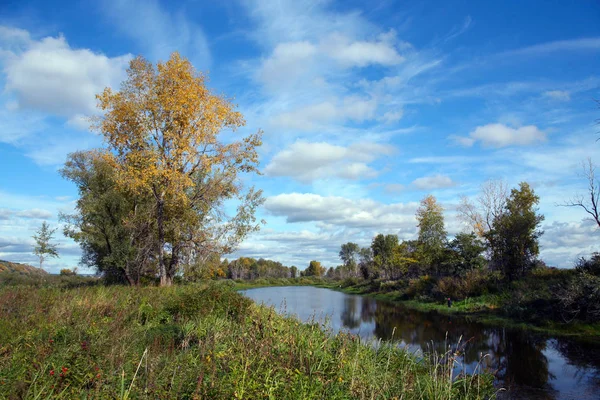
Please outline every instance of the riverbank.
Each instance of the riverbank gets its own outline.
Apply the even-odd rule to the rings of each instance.
[[[574,321],[566,324],[549,319],[544,319],[539,310],[517,309],[523,315],[530,315],[534,318],[516,318],[503,303],[512,294],[508,292],[471,297],[460,300],[454,300],[450,309],[445,301],[424,301],[403,298],[393,285],[385,285],[385,282],[361,281],[357,280],[337,281],[316,277],[301,277],[303,278],[277,279],[265,279],[253,281],[237,281],[234,286],[239,290],[273,286],[303,286],[307,285],[331,289],[346,293],[367,296],[396,304],[423,312],[435,312],[447,315],[454,315],[468,317],[483,324],[496,325],[525,329],[546,334],[580,338],[586,340],[597,340],[600,336],[600,323],[585,323]],[[514,299],[510,299],[513,308]]]
[[[271,308],[260,306],[236,292],[231,283],[219,282],[202,285],[187,285],[168,288],[146,287],[141,288],[93,286],[76,288],[36,287],[21,285],[0,287],[0,398],[119,398],[297,398],[397,398],[414,399],[443,398],[484,399],[494,396],[493,377],[489,375],[452,377],[454,354],[441,354],[419,357],[391,345],[367,346],[355,337],[343,334],[331,335],[320,324],[305,324],[296,319],[280,316]]]

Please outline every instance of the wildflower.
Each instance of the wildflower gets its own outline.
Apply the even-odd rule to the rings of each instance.
[[[50,370],[50,376],[54,376],[55,373],[54,370]]]
[[[338,380],[340,383],[344,381],[343,379],[344,378],[340,376],[338,379]]]
[[[61,370],[62,370],[62,373],[66,374],[66,373],[68,370],[69,369],[63,366]]]

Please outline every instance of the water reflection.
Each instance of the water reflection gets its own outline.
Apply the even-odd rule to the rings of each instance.
[[[434,351],[442,355],[449,349],[455,350],[459,347],[461,354],[461,365],[456,372],[471,372],[483,368],[496,374],[498,386],[510,389],[500,394],[501,398],[526,399],[595,399],[600,398],[600,345],[562,338],[551,338],[524,330],[510,329],[498,326],[484,326],[463,317],[449,317],[434,313],[419,312],[389,303],[354,295],[348,295],[330,290],[310,287],[255,288],[244,293],[252,299],[278,307],[285,303],[287,313],[295,314],[305,321],[315,316],[328,317],[333,331],[346,330],[368,339],[394,340],[414,351]]]

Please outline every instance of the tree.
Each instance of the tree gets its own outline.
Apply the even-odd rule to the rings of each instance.
[[[508,196],[508,188],[506,183],[502,180],[489,180],[482,184],[480,193],[473,203],[466,196],[461,196],[461,203],[458,208],[459,216],[464,222],[470,225],[472,231],[476,233],[479,237],[484,238],[486,233],[490,231],[496,218],[500,217],[505,210],[506,200]]]
[[[489,242],[493,244],[492,262],[503,271],[506,277],[511,280],[523,275],[534,267],[539,250],[538,238],[544,233],[538,230],[539,224],[544,220],[544,216],[537,214],[536,206],[539,202],[539,198],[526,182],[521,182],[518,189],[512,189],[509,197],[506,202],[505,211],[495,219],[491,230],[485,235]]]
[[[308,268],[304,271],[304,276],[315,276],[319,277],[325,274],[325,267],[322,266],[320,262],[316,261],[312,260],[314,261],[310,261]]]
[[[437,273],[439,264],[445,245],[447,239],[444,224],[443,208],[439,204],[434,196],[429,195],[421,200],[420,206],[417,210],[416,215],[419,230],[417,242],[418,242],[420,258],[426,267],[433,267]]]
[[[484,244],[480,241],[474,233],[459,233],[449,244],[448,249],[450,253],[444,260],[447,272],[457,275],[461,275],[467,271],[477,269],[481,269],[485,266],[486,261],[482,254],[485,250]]]
[[[290,269],[291,278],[296,278],[298,275],[298,268],[295,266],[291,266]]]
[[[132,60],[120,90],[116,92],[107,87],[97,98],[103,115],[96,120],[94,126],[104,137],[110,151],[105,157],[115,170],[117,187],[132,196],[151,197],[154,220],[155,252],[161,285],[170,285],[182,259],[191,260],[199,254],[215,253],[228,254],[250,233],[258,229],[254,215],[256,209],[263,201],[261,193],[251,188],[245,191],[241,181],[241,173],[257,173],[258,157],[256,149],[261,143],[261,132],[247,136],[241,141],[221,141],[219,135],[225,130],[235,131],[246,123],[229,99],[209,92],[204,76],[196,72],[190,62],[174,52],[166,63],[157,63],[157,68],[139,56]],[[230,218],[224,209],[227,200],[238,201],[237,213]]]
[[[39,258],[40,269],[43,269],[43,263],[47,258],[52,257],[58,257],[57,246],[56,244],[51,243],[54,234],[57,229],[50,229],[50,227],[45,220],[32,238],[35,240],[34,250],[34,254]]]
[[[393,268],[394,256],[396,248],[399,242],[397,235],[389,234],[387,235],[379,234],[373,238],[371,246],[373,257],[373,263],[376,268],[375,275],[378,273],[383,273],[386,277],[391,277],[391,269]]]
[[[370,278],[373,274],[373,253],[371,247],[362,247],[359,252],[359,269],[363,278],[366,279]]]
[[[116,172],[101,151],[83,151],[70,154],[65,165],[60,171],[61,175],[76,185],[79,192],[74,214],[60,214],[60,220],[66,223],[63,234],[80,244],[83,251],[81,263],[97,270],[108,283],[126,283],[139,286],[142,276],[154,277],[156,260],[154,251],[156,247],[155,226],[152,216],[152,200],[150,196],[132,195],[118,189],[116,185]]]
[[[359,245],[355,243],[349,242],[342,245],[339,254],[340,259],[343,261],[345,269],[352,272],[353,276],[358,276],[358,266],[357,259],[360,249]]]
[[[564,206],[579,207],[583,209],[595,222],[600,229],[600,180],[597,179],[595,175],[596,166],[592,162],[591,158],[587,158],[587,162],[582,162],[583,171],[583,175],[586,179],[588,184],[588,191],[587,196],[578,195],[562,205]]]

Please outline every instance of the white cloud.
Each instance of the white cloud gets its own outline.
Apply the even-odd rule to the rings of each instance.
[[[272,215],[285,217],[288,223],[305,222],[320,222],[343,228],[358,228],[375,230],[392,229],[404,234],[411,234],[415,232],[416,223],[414,215],[417,207],[417,203],[401,203],[385,204],[369,199],[360,199],[354,200],[337,196],[324,196],[308,193],[289,193],[266,198],[265,207]]]
[[[388,111],[383,114],[379,119],[381,121],[388,124],[394,123],[399,121],[403,116],[403,110],[397,110],[393,111]]]
[[[391,38],[388,34],[383,40],[371,41],[352,41],[347,37],[338,33],[333,33],[322,42],[321,46],[323,53],[327,55],[345,67],[365,67],[369,65],[379,65],[388,66],[397,65],[405,60],[397,51],[394,45],[395,38]]]
[[[33,209],[23,210],[15,213],[17,214],[14,214],[18,217],[26,218],[31,219],[48,219],[53,217],[53,215],[50,211],[42,209],[35,208]]]
[[[524,126],[517,128],[513,128],[499,123],[495,123],[477,127],[468,137],[454,136],[449,137],[458,143],[464,146],[470,146],[479,141],[485,146],[490,147],[498,148],[516,145],[523,146],[546,141],[546,134],[533,125]]]
[[[517,56],[531,56],[548,54],[558,52],[589,51],[600,51],[600,37],[592,37],[590,38],[584,38],[568,40],[563,40],[544,43],[504,52],[498,55],[498,57]]]
[[[552,91],[548,91],[544,92],[544,95],[555,100],[568,101],[570,100],[570,94],[568,91],[562,90],[550,90]]]
[[[44,38],[38,41],[29,41],[23,50],[10,50],[10,44],[5,47],[5,55],[2,65],[6,80],[5,89],[16,98],[19,109],[30,109],[65,117],[71,117],[77,114],[89,114],[95,111],[95,95],[108,86],[116,86],[123,78],[125,69],[132,56],[128,55],[113,58],[85,49],[72,49],[63,36]]]
[[[442,188],[446,188],[455,186],[456,184],[450,177],[443,175],[438,174],[433,176],[428,176],[415,179],[412,183],[414,187],[420,190],[432,190]]]
[[[594,251],[598,251],[597,244],[600,237],[600,231],[594,221],[586,220],[575,222],[568,222],[554,221],[550,224],[544,225],[543,228],[544,233],[540,239],[541,251],[542,258],[550,265],[555,265],[561,267],[572,267],[575,261],[582,256],[587,257]]]
[[[265,173],[270,176],[289,176],[301,182],[307,183],[317,179],[340,178],[355,180],[365,178],[371,178],[377,175],[377,171],[366,164],[383,155],[388,155],[394,152],[393,148],[375,143],[360,143],[344,147],[322,142],[310,143],[301,141],[295,143],[288,148],[275,155],[265,169]]]
[[[332,99],[315,104],[300,107],[292,111],[282,113],[273,117],[271,124],[275,127],[279,128],[306,131],[314,130],[322,125],[334,122],[341,122],[350,121],[361,123],[375,118],[377,103],[374,99],[365,98],[355,95],[344,97],[342,100]]]
[[[257,78],[271,89],[278,89],[282,86],[288,86],[305,77],[309,72],[312,63],[317,51],[316,47],[307,41],[291,42],[278,44],[275,48],[271,56],[264,61],[257,74]]]

